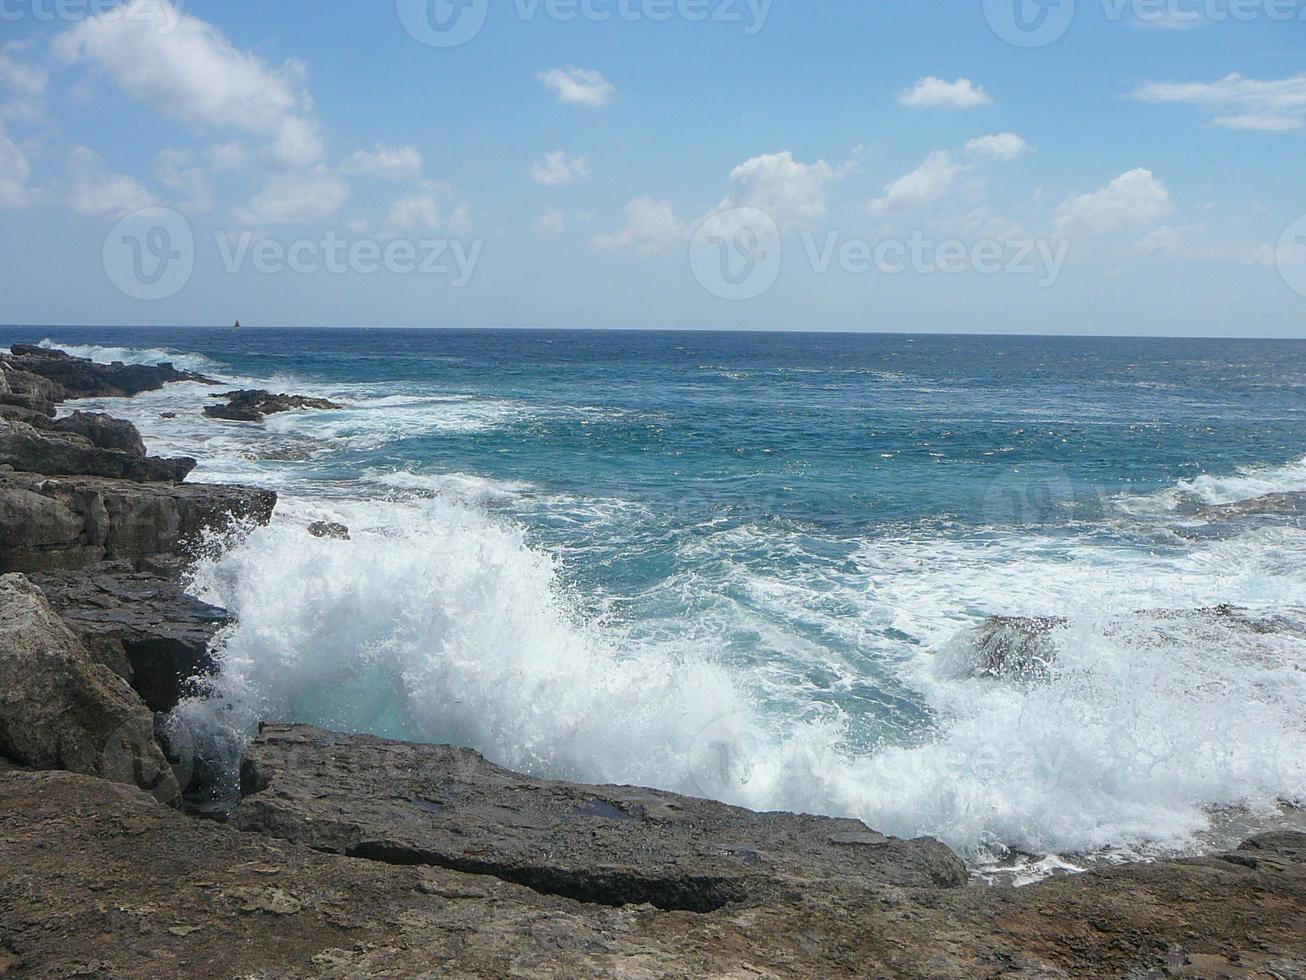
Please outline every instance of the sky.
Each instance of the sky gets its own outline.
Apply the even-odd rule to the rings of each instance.
[[[1306,337],[1306,0],[392,0],[330,4],[305,0],[0,0],[0,324],[280,325],[714,329]]]

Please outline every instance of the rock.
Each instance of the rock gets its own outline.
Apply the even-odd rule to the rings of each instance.
[[[233,421],[263,421],[267,415],[295,410],[343,410],[342,406],[325,399],[311,398],[298,395],[274,394],[264,390],[242,390],[211,396],[227,400],[227,404],[208,406],[203,410],[208,417]]]
[[[0,356],[0,403],[7,405],[24,408],[50,418],[55,414],[55,405],[66,398],[65,392],[61,385],[37,374],[17,368],[8,360]]]
[[[39,589],[21,575],[0,576],[0,753],[19,763],[38,769],[63,769],[136,785],[168,803],[179,797],[178,783],[153,737],[153,715],[123,680],[93,660],[52,609]]]
[[[52,428],[58,432],[78,434],[88,439],[95,446],[101,449],[120,451],[136,457],[146,457],[146,447],[136,426],[129,421],[117,419],[103,413],[89,413],[78,411],[54,421]]]
[[[331,522],[316,522],[309,525],[307,529],[309,534],[317,538],[341,540],[350,540],[350,532],[348,527],[342,524]]]
[[[53,429],[53,423],[50,417],[43,412],[37,410],[14,405],[0,404],[0,420],[21,422],[40,430],[47,431]]]
[[[1055,662],[1056,650],[1051,637],[1054,632],[1068,625],[1068,620],[1046,617],[991,617],[973,630],[966,630],[946,648],[942,655],[945,674],[961,678],[980,678],[1017,682],[1035,682],[1047,679]]]
[[[1007,886],[915,889],[874,885],[860,892],[838,877],[773,896],[764,904],[699,914],[583,903],[484,876],[348,858],[182,816],[131,788],[71,773],[0,773],[0,965],[26,976],[370,977],[374,976],[869,977],[933,978],[1170,976],[1299,976],[1306,958],[1306,836],[1283,834],[1257,838],[1232,856],[1114,867],[1016,889]],[[475,853],[480,842],[469,834],[463,849]],[[1177,951],[1190,966],[1175,968]]]
[[[170,712],[182,698],[198,693],[197,683],[216,669],[208,648],[218,632],[231,621],[226,611],[189,596],[178,580],[125,562],[104,562],[70,573],[31,575],[32,581],[42,589],[53,608],[95,658],[120,674],[154,712]]]
[[[429,865],[499,878],[543,892],[604,905],[651,905],[664,909],[705,912],[731,905],[760,903],[770,896],[810,888],[815,881],[837,881],[849,887],[955,888],[967,882],[966,868],[944,845],[929,839],[902,841],[875,836],[859,821],[784,814],[757,814],[719,803],[650,790],[545,782],[494,766],[470,750],[389,742],[365,736],[332,734],[311,728],[267,725],[246,753],[267,790],[243,801],[230,818],[234,826],[335,853],[404,865]]]
[[[100,364],[56,350],[22,344],[12,347],[13,356],[5,360],[15,369],[39,376],[58,385],[65,398],[129,397],[143,392],[157,390],[170,383],[187,381],[214,384],[218,383],[197,373],[176,370],[172,364],[166,363],[156,365]]]
[[[174,412],[164,412],[160,413],[160,417],[164,419],[176,419],[178,415]]]
[[[93,477],[47,478],[31,473],[0,473],[0,571],[48,571],[73,570],[107,560],[131,560],[162,554],[187,554],[208,531],[224,531],[233,521],[250,524],[266,524],[276,504],[275,492],[242,487],[195,484],[137,483]]]
[[[144,457],[121,451],[96,447],[86,436],[70,432],[42,431],[24,423],[15,421],[0,421],[0,462],[20,471],[62,476],[85,475],[139,481],[182,482],[195,466],[197,461],[187,458],[165,459]]]

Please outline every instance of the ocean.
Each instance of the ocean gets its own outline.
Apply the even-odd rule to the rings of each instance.
[[[857,817],[886,834],[938,836],[981,870],[1046,868],[1219,847],[1252,828],[1303,822],[1288,804],[1306,802],[1306,523],[1286,506],[1245,513],[1225,505],[1306,488],[1306,342],[727,333],[7,327],[3,342],[40,340],[94,360],[173,361],[229,384],[329,397],[345,411],[279,414],[263,425],[215,422],[200,413],[212,390],[195,384],[93,406],[136,422],[154,454],[192,454],[202,462],[192,479],[274,487],[282,498],[272,526],[210,545],[193,573],[193,591],[240,616],[220,642],[223,670],[214,694],[261,717],[475,748],[497,763],[544,777],[648,785],[748,806]],[[993,617],[1045,617],[1036,670],[986,671],[977,632]],[[350,541],[315,539],[304,528],[323,519],[348,525]]]

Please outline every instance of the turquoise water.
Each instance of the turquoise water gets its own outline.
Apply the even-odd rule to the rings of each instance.
[[[1235,603],[1261,615],[1298,616],[1306,578],[1306,530],[1276,517],[1212,526],[1203,508],[1306,486],[1306,343],[777,334],[13,328],[5,342],[39,337],[96,359],[175,360],[233,383],[337,397],[347,411],[277,416],[264,426],[215,423],[199,416],[207,391],[188,385],[103,407],[137,421],[155,452],[186,452],[203,460],[195,478],[273,485],[283,499],[276,524],[212,555],[197,568],[195,589],[241,614],[240,626],[224,641],[224,694],[267,716],[475,747],[499,762],[546,775],[650,784],[747,804],[853,815],[893,834],[935,833],[981,862],[1027,853],[1200,848],[1232,807],[1254,820],[1306,795],[1306,645],[1293,630],[1251,635],[1205,619],[1157,621],[1151,611]],[[976,678],[964,670],[970,630],[991,615],[1063,616],[1052,677],[1035,685]],[[323,517],[351,526],[351,542],[319,542],[302,529]]]

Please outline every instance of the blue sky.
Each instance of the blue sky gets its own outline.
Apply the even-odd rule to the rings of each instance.
[[[0,322],[38,324],[246,324],[941,331],[1306,336],[1306,209],[1306,0],[1060,0],[991,0],[961,3],[849,0],[539,0],[431,0],[439,32],[426,20],[428,0],[346,4],[225,0],[0,0]],[[1043,33],[1013,33],[1017,6],[1031,20],[1046,15]]]

